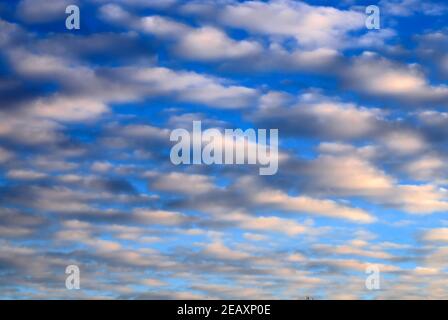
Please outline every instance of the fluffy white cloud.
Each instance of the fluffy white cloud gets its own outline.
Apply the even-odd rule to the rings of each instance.
[[[298,168],[296,174],[301,177],[306,177],[303,185],[310,193],[322,195],[357,196],[377,204],[397,208],[411,214],[426,214],[446,211],[448,207],[447,191],[432,184],[400,184],[399,180],[375,166],[369,158],[370,154],[364,150],[359,151],[348,146],[331,145],[330,152],[325,153],[312,160],[308,160]],[[323,150],[328,152],[328,145]]]
[[[43,0],[21,0],[17,6],[17,13],[19,17],[23,20],[27,22],[34,23],[44,23],[54,21],[56,20],[63,21],[67,15],[65,14],[65,10],[67,6],[72,5],[77,5],[79,1],[75,0],[54,0],[50,2]]]
[[[410,16],[416,14],[423,14],[431,16],[437,16],[442,15],[448,10],[447,6],[441,3],[437,3],[430,1],[406,0],[380,0],[379,4],[386,14],[396,16]]]
[[[205,194],[214,190],[215,186],[212,180],[209,176],[196,174],[187,174],[179,172],[172,172],[165,175],[157,175],[156,173],[156,177],[151,183],[151,187],[157,190],[172,192],[183,194],[188,194],[192,195],[197,194]]]
[[[385,202],[399,207],[407,212],[417,214],[427,214],[437,212],[443,212],[448,210],[448,196],[447,191],[432,185],[400,185],[395,190],[395,192],[390,194],[388,198],[385,199]]]
[[[225,260],[237,260],[246,259],[251,257],[249,254],[238,250],[232,249],[224,245],[223,243],[219,242],[215,242],[209,244],[204,247],[203,253],[207,255],[210,255],[217,258]]]
[[[25,145],[50,144],[58,142],[63,140],[63,136],[60,132],[61,126],[53,121],[47,119],[37,118],[27,114],[23,114],[19,113],[20,116],[12,114],[4,113],[0,112],[0,137],[18,143]]]
[[[169,41],[175,41],[174,51],[180,56],[189,59],[203,61],[210,61],[234,59],[253,56],[263,51],[261,45],[254,41],[244,40],[239,41],[232,39],[223,31],[215,27],[209,26],[204,26],[197,28],[192,27],[174,20],[160,16],[135,17],[118,6],[110,5],[102,8],[103,15],[107,20],[123,24],[130,25],[133,29],[157,36]]]
[[[32,180],[45,178],[47,176],[44,173],[30,170],[23,170],[18,169],[14,170],[11,170],[7,172],[7,177],[12,179],[21,180]]]
[[[395,130],[387,133],[381,137],[382,142],[388,150],[396,154],[403,155],[415,154],[420,153],[424,151],[428,148],[428,144],[420,134],[415,131],[409,130],[400,130],[402,131]]]
[[[180,40],[176,49],[179,55],[184,56],[188,58],[202,60],[215,60],[240,58],[254,56],[262,51],[261,46],[256,42],[244,40],[238,41],[231,39],[222,31],[213,27],[203,27],[199,29],[189,32]]]
[[[255,1],[249,1],[226,5],[222,11],[219,18],[223,24],[235,27],[241,28],[251,32],[273,36],[291,37],[297,40],[300,46],[310,49],[323,48],[335,48],[343,46],[348,33],[363,28],[365,19],[363,13],[346,10],[340,10],[332,7],[316,6],[312,6],[301,1],[279,0],[272,0],[267,2]]]
[[[350,155],[323,155],[306,164],[303,169],[303,174],[309,178],[314,190],[326,190],[326,192],[344,195],[362,195],[367,196],[382,195],[393,186],[395,180],[374,166],[368,161],[358,156]]]
[[[135,218],[139,221],[143,223],[152,224],[157,224],[171,226],[175,226],[180,225],[191,220],[185,215],[181,213],[177,212],[168,211],[160,210],[155,210],[140,208],[134,210],[133,214]]]
[[[160,67],[136,67],[104,69],[102,73],[82,65],[75,65],[61,58],[43,55],[39,56],[22,51],[18,52],[10,52],[15,69],[21,74],[30,77],[57,81],[69,92],[39,99],[33,102],[32,110],[35,115],[65,121],[78,121],[96,117],[108,111],[107,103],[133,101],[159,96],[173,95],[182,101],[204,104],[220,108],[240,108],[248,106],[256,101],[258,94],[257,90],[232,84],[227,80],[187,71],[177,71]]]
[[[300,224],[295,221],[291,219],[287,219],[274,216],[258,216],[256,217],[245,214],[239,213],[229,213],[222,217],[223,221],[227,221],[235,223],[242,229],[263,232],[274,232],[283,233],[289,236],[295,236],[310,231],[308,227],[304,225]]]
[[[416,179],[425,180],[443,180],[443,177],[441,176],[446,169],[446,165],[442,158],[436,155],[430,155],[425,155],[421,157],[406,163],[403,166],[404,171],[410,176]]]
[[[225,80],[209,77],[192,72],[180,71],[177,72],[166,68],[148,68],[135,70],[132,78],[148,86],[148,90],[161,94],[177,94],[181,100],[192,102],[203,103],[222,108],[239,108],[249,106],[257,97],[257,91],[253,89],[241,86],[233,85],[225,85]]]
[[[259,204],[270,206],[280,209],[293,212],[309,213],[310,214],[350,220],[350,221],[358,223],[370,223],[376,220],[374,217],[364,210],[356,208],[352,208],[338,203],[331,200],[326,200],[316,199],[305,196],[290,196],[282,192],[273,190],[267,190],[256,195],[255,201]]]
[[[448,242],[448,228],[438,228],[436,229],[432,229],[428,230],[423,233],[422,238],[424,241],[433,242]]]
[[[446,101],[448,98],[448,86],[444,85],[433,85],[429,83],[420,69],[417,64],[407,65],[402,65],[394,63],[371,52],[364,52],[362,55],[354,59],[353,64],[345,70],[343,76],[348,86],[374,96],[390,97],[406,101],[409,103],[416,102]]]
[[[104,114],[110,110],[102,101],[81,97],[73,96],[75,97],[65,96],[53,96],[49,98],[39,99],[32,103],[29,111],[39,117],[63,121],[88,121],[96,118]]]
[[[279,101],[275,97],[275,93],[269,93],[262,97],[260,108],[256,110],[253,116],[254,120],[258,122],[269,126],[282,128],[282,131],[292,135],[304,135],[319,136],[328,139],[355,139],[374,135],[380,130],[382,123],[382,112],[378,109],[370,109],[324,97],[314,93],[307,93],[300,96],[295,101],[291,96],[289,100],[285,97]]]

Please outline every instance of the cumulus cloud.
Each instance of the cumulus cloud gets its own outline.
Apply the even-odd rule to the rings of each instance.
[[[246,253],[237,250],[233,250],[227,247],[221,243],[220,242],[217,242],[206,245],[204,249],[204,254],[211,255],[217,258],[227,260],[237,260],[246,259],[250,257],[250,255]]]
[[[407,172],[409,176],[425,181],[426,180],[436,180],[436,182],[446,169],[446,165],[442,158],[434,154],[425,155],[414,160],[404,164],[403,169]]]
[[[95,116],[108,110],[104,103],[141,100],[145,97],[176,95],[180,101],[201,103],[222,108],[235,108],[246,107],[256,99],[258,93],[255,89],[229,84],[223,79],[206,76],[194,72],[176,71],[160,67],[132,68],[116,68],[101,70],[95,70],[83,66],[75,67],[67,67],[68,62],[53,56],[37,56],[24,53],[21,59],[14,58],[18,72],[34,77],[53,79],[59,82],[66,87],[68,92],[65,97],[54,96],[44,103],[37,100],[35,108],[37,113],[47,113],[52,116],[64,119],[72,115],[74,120],[87,118],[89,114]],[[58,110],[51,105],[64,102],[72,111],[66,114],[57,114]],[[68,93],[76,91],[76,95]]]
[[[426,62],[434,66],[437,73],[445,79],[448,75],[448,55],[445,49],[448,44],[448,37],[442,29],[437,31],[429,32],[422,35],[417,35],[418,43],[418,47],[416,51],[421,58]],[[445,10],[448,9],[445,5]]]
[[[215,186],[211,178],[205,175],[192,174],[188,174],[177,172],[172,172],[166,175],[156,176],[156,179],[151,183],[151,187],[161,191],[172,192],[183,194],[204,194],[208,192],[213,190]]]
[[[417,64],[407,65],[402,65],[394,63],[371,52],[366,52],[354,60],[352,66],[348,67],[343,77],[348,86],[370,95],[384,97],[389,97],[401,100],[411,104],[415,103],[434,102],[439,102],[446,101],[448,94],[448,87],[442,84],[436,85],[430,84]]]
[[[395,180],[384,172],[373,165],[367,160],[358,156],[342,155],[325,155],[325,154],[307,163],[303,168],[303,174],[309,177],[314,190],[327,190],[327,192],[332,192],[343,195],[371,195],[382,194],[393,186]]]
[[[424,232],[422,236],[422,240],[430,242],[447,242],[448,240],[448,228],[438,228],[436,229],[432,229]]]
[[[294,236],[305,233],[310,232],[310,228],[306,225],[300,224],[292,219],[287,219],[274,216],[264,216],[254,217],[246,214],[238,213],[231,213],[221,218],[225,221],[228,221],[234,223],[238,226],[243,229],[262,232],[272,232],[283,233],[290,236]],[[250,237],[253,239],[256,237]]]
[[[203,60],[226,59],[241,58],[255,55],[261,51],[261,46],[255,42],[247,41],[236,41],[229,38],[221,31],[212,27],[204,27],[200,29],[189,33],[184,36],[176,49],[180,54],[193,59]]]
[[[46,177],[46,174],[39,172],[28,170],[11,170],[7,172],[7,177],[12,179],[27,180],[32,180],[44,178]]]
[[[428,1],[404,0],[381,0],[379,3],[384,10],[387,15],[396,16],[409,16],[417,14],[423,14],[431,16],[436,16],[443,15],[448,9],[444,4]]]
[[[168,37],[176,39],[177,44],[175,49],[178,55],[191,59],[202,60],[215,60],[239,58],[255,55],[261,51],[261,47],[258,43],[251,41],[236,41],[230,38],[222,31],[214,27],[207,26],[195,29],[191,27],[175,22],[159,16],[143,17],[141,23],[143,31],[162,37]]]
[[[316,6],[312,6],[301,1],[276,0],[267,2],[251,1],[240,3],[226,5],[222,11],[219,17],[224,24],[234,27],[242,28],[251,32],[265,34],[271,36],[293,37],[301,47],[310,49],[323,48],[335,48],[339,47],[343,44],[347,34],[351,31],[359,30],[364,27],[364,16],[359,12],[344,10],[340,10],[332,7]]]
[[[250,199],[254,204],[271,207],[277,210],[283,210],[290,212],[304,213],[313,215],[344,219],[357,223],[372,223],[376,218],[364,210],[358,208],[354,208],[331,200],[314,198],[304,195],[293,196],[282,191],[267,187],[263,188],[255,188],[255,180],[248,178],[242,178],[239,183],[247,190],[253,190],[253,193],[249,195]]]
[[[77,5],[79,1],[73,0],[57,0],[50,3],[48,1],[42,0],[32,1],[34,0],[21,0],[17,6],[17,13],[20,18],[27,22],[34,23],[46,23],[51,22],[57,20],[62,21],[66,18],[65,11],[66,7],[70,5]]]
[[[164,211],[160,210],[150,210],[142,208],[143,209],[137,208],[139,209],[135,209],[134,214],[136,219],[144,223],[152,223],[171,226],[175,225],[179,225],[187,222],[191,219],[181,213],[177,212]]]
[[[371,109],[357,106],[351,103],[346,103],[311,93],[304,94],[295,99],[283,99],[279,102],[275,92],[271,92],[262,97],[260,107],[253,115],[253,119],[261,125],[272,127],[281,127],[284,133],[292,135],[317,136],[327,139],[357,139],[369,136],[374,135],[384,126],[382,122],[382,112],[378,109]]]
[[[265,205],[272,205],[277,208],[293,212],[300,212],[350,220],[354,222],[363,223],[371,223],[376,219],[364,210],[356,208],[352,208],[342,205],[330,200],[321,200],[303,196],[296,196],[298,197],[289,196],[281,192],[267,191],[257,195],[256,200],[257,203]]]
[[[120,7],[112,5],[109,5],[102,8],[103,17],[107,20],[118,23],[125,23],[130,25],[137,30],[163,38],[176,43],[174,49],[177,54],[182,57],[194,60],[206,61],[234,59],[253,56],[261,52],[262,48],[261,45],[254,41],[243,40],[239,41],[232,39],[221,30],[215,27],[209,26],[204,26],[197,29],[171,19],[160,16],[135,17]]]
[[[428,145],[422,136],[415,131],[407,131],[404,130],[400,131],[392,131],[386,134],[381,138],[386,148],[392,152],[399,154],[411,154],[420,153],[426,149]]]

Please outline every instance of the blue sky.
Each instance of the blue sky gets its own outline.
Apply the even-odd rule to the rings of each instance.
[[[350,299],[447,298],[448,206],[447,182],[448,64],[447,5],[442,1],[391,0],[371,1],[272,1],[83,0],[26,0],[0,2],[0,299],[69,299],[117,298],[124,299],[302,299],[309,295],[317,299]],[[203,128],[234,129],[279,129],[279,167],[276,175],[260,176],[256,167],[245,165],[173,165],[170,160],[170,131],[180,128],[191,130],[193,121],[202,121]],[[81,290],[65,289],[65,267],[74,264],[81,269]],[[71,4],[80,6],[80,30],[65,29],[65,8]],[[365,6],[378,5],[381,23],[378,31],[365,28]],[[377,265],[381,276],[380,291],[366,289],[366,267]]]

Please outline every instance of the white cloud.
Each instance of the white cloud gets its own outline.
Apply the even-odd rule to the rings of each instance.
[[[154,210],[150,209],[138,208],[139,209],[134,209],[133,214],[136,220],[141,222],[151,224],[158,224],[162,225],[173,226],[180,225],[186,222],[190,221],[190,219],[182,213],[162,210]]]
[[[443,189],[439,189],[435,186],[430,184],[413,185],[411,184],[400,184],[398,180],[376,167],[369,161],[359,155],[353,154],[353,150],[343,148],[343,152],[348,151],[348,153],[324,154],[313,160],[307,162],[296,174],[307,177],[304,184],[307,189],[314,193],[325,195],[354,196],[362,197],[377,204],[397,208],[411,214],[426,214],[445,211],[448,209],[447,192]]]
[[[176,38],[185,36],[185,35],[194,29],[184,24],[171,19],[160,16],[148,16],[146,17],[140,18],[140,24],[143,31],[149,33],[162,37],[172,37]]]
[[[209,176],[196,174],[187,174],[179,172],[171,172],[171,173],[164,175],[157,176],[151,183],[151,187],[157,190],[173,192],[177,193],[190,195],[205,194],[214,190],[215,186]]]
[[[92,120],[109,111],[109,108],[102,102],[96,99],[92,99],[74,96],[75,97],[65,96],[54,96],[47,98],[39,99],[33,102],[29,111],[39,117],[63,121],[81,121]]]
[[[182,101],[204,104],[213,107],[230,109],[247,107],[256,101],[258,94],[257,90],[250,88],[231,84],[228,80],[209,76],[189,71],[177,71],[160,67],[121,67],[105,69],[100,73],[95,69],[74,63],[54,56],[38,55],[31,54],[25,51],[14,51],[9,54],[16,70],[22,75],[37,79],[56,80],[71,93],[69,94],[60,93],[45,99],[41,98],[34,102],[33,111],[39,116],[52,118],[63,121],[79,121],[97,117],[109,110],[107,104],[115,102],[126,102],[167,95],[172,96]]]
[[[320,190],[341,195],[361,195],[366,196],[383,195],[386,191],[393,187],[395,180],[366,160],[358,156],[346,155],[322,155],[305,165],[303,169],[303,174],[308,177],[313,189],[318,192]]]
[[[227,213],[224,217],[220,218],[226,221],[230,221],[237,224],[241,228],[246,230],[250,230],[262,232],[276,232],[283,233],[289,236],[295,236],[309,231],[307,226],[300,224],[295,221],[291,219],[280,218],[275,216],[256,216],[256,217],[245,214],[239,213]],[[252,239],[256,239],[258,237],[251,237]]]
[[[437,212],[444,212],[448,210],[448,196],[446,190],[442,190],[432,185],[399,185],[394,193],[389,194],[388,198],[385,202],[393,205],[397,205],[407,212],[417,214],[427,214]]]
[[[278,0],[272,0],[268,2],[252,1],[248,1],[241,3],[226,5],[219,16],[220,21],[226,25],[234,27],[242,28],[251,32],[273,36],[291,37],[297,40],[300,46],[310,49],[323,48],[335,48],[343,46],[349,32],[364,28],[364,15],[360,12],[340,10],[332,7],[316,6],[312,6],[300,1]]]
[[[378,109],[359,107],[351,103],[346,103],[325,97],[312,93],[307,93],[298,97],[295,102],[287,101],[275,102],[274,105],[267,100],[265,95],[261,100],[261,106],[256,111],[253,116],[254,120],[260,123],[282,128],[282,131],[294,135],[306,135],[319,136],[329,139],[355,139],[374,135],[381,128],[382,112]]]
[[[25,114],[21,114],[18,116],[0,112],[0,137],[22,144],[26,145],[49,144],[57,142],[62,140],[62,134],[58,131],[62,128],[60,125],[50,120],[32,117],[31,115]]]
[[[434,229],[431,229],[424,232],[422,238],[424,241],[433,242],[448,242],[448,228],[438,228]]]
[[[346,244],[348,245],[330,245],[320,244],[313,246],[313,250],[314,249],[326,255],[345,255],[365,257],[377,259],[392,259],[395,257],[388,253],[383,251],[369,250],[369,247],[361,248],[364,246],[357,246]]]
[[[11,170],[7,172],[7,177],[12,179],[21,180],[30,180],[41,179],[46,177],[46,174],[39,172],[30,170],[26,170],[16,169],[15,170]]]
[[[408,155],[413,154],[420,153],[427,149],[428,145],[422,136],[415,131],[408,130],[403,130],[399,131],[397,130],[386,133],[381,139],[386,148],[390,151],[397,154]]]
[[[203,252],[204,253],[220,259],[229,260],[237,260],[246,259],[251,257],[250,255],[244,252],[238,250],[232,249],[226,246],[221,242],[214,242],[205,246]]]
[[[269,191],[261,192],[256,195],[256,203],[264,205],[273,206],[276,208],[286,210],[292,212],[308,213],[309,214],[349,220],[358,223],[372,223],[377,219],[364,210],[357,208],[353,208],[343,205],[331,200],[326,200],[316,199],[305,196],[290,196],[280,191],[270,190]]]
[[[148,68],[144,69],[135,70],[133,78],[149,87],[148,89],[160,94],[177,94],[180,100],[201,103],[216,107],[228,109],[246,107],[253,103],[257,95],[257,91],[253,89],[245,87],[233,85],[225,85],[223,79],[214,78],[198,74],[194,72],[180,71],[176,72],[166,68]]]
[[[379,4],[385,14],[389,15],[398,16],[411,16],[417,14],[422,14],[432,16],[439,16],[444,14],[448,10],[447,6],[441,3],[437,3],[430,1],[408,0],[380,0]]]
[[[176,49],[177,53],[182,56],[193,59],[210,61],[212,60],[233,59],[254,56],[262,51],[261,46],[256,42],[244,40],[238,41],[231,39],[222,31],[213,27],[203,27],[186,34],[180,40]]]
[[[408,175],[417,179],[424,180],[429,180],[433,179],[435,180],[444,179],[441,176],[446,168],[445,161],[440,156],[434,155],[428,154],[430,155],[424,155],[414,160],[408,162],[403,165],[403,169]]]
[[[112,163],[106,161],[100,162],[102,161],[96,161],[91,165],[91,169],[92,171],[101,172],[110,172],[110,171],[113,167]]]
[[[17,13],[19,17],[23,20],[27,22],[36,23],[45,23],[57,20],[63,21],[67,15],[65,13],[66,6],[79,4],[77,0],[55,0],[51,1],[41,0],[21,0],[17,6]]]
[[[347,68],[342,76],[350,87],[371,95],[396,98],[410,103],[415,102],[440,101],[448,99],[448,86],[444,85],[432,85],[429,83],[420,69],[416,64],[410,65],[403,65],[394,63],[371,52],[364,52],[362,55],[354,59],[353,65]]]
[[[137,17],[130,14],[119,7],[112,5],[102,7],[103,16],[108,20],[118,23],[128,25],[133,29],[157,36],[169,41],[175,41],[174,51],[177,55],[189,59],[203,61],[212,61],[234,59],[253,56],[263,51],[261,45],[254,41],[242,40],[238,41],[230,38],[225,32],[215,27],[209,26],[204,26],[196,28],[192,27],[169,18],[158,16]]]

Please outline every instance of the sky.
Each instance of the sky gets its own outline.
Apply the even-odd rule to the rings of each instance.
[[[444,299],[448,297],[448,164],[448,32],[448,6],[445,2],[409,0],[346,1],[126,0],[25,0],[0,2],[0,299],[306,299]],[[201,121],[203,128],[230,129],[278,129],[279,140],[278,171],[273,175],[261,175],[254,165],[174,165],[170,160],[170,132],[180,128],[191,130],[193,121]],[[75,4],[80,10],[80,29],[66,29],[66,6]],[[367,29],[365,7],[375,4],[380,10],[380,29]],[[71,264],[80,269],[80,289],[68,290],[66,269]],[[372,266],[378,270],[379,287],[372,291],[366,284]]]

